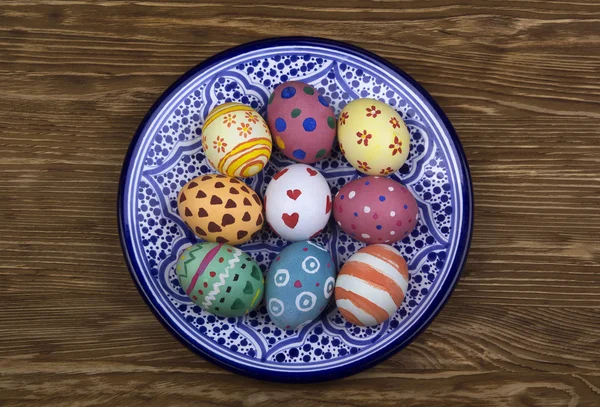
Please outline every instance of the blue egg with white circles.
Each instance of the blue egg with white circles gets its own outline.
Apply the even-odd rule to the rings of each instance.
[[[325,308],[331,297],[335,286],[336,269],[335,264],[329,252],[321,246],[310,241],[301,241],[293,244],[283,249],[271,264],[265,280],[265,297],[268,314],[275,325],[286,330],[299,330],[317,318]]]

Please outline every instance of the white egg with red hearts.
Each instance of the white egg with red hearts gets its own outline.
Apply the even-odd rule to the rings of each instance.
[[[283,238],[292,241],[307,240],[316,235],[326,226],[331,214],[332,204],[331,194],[328,183],[320,172],[310,166],[303,164],[294,164],[284,168],[274,175],[265,192],[264,201],[267,222],[276,233]]]

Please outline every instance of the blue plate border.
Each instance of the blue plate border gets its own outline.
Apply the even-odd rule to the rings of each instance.
[[[281,382],[309,383],[337,379],[357,373],[379,363],[405,347],[427,328],[444,306],[455,287],[466,262],[471,242],[474,218],[473,214],[474,202],[472,182],[467,159],[457,134],[449,120],[432,96],[413,78],[378,55],[356,46],[333,40],[311,37],[278,37],[251,42],[228,49],[209,58],[188,71],[170,86],[157,100],[148,111],[138,127],[125,156],[121,172],[117,203],[117,209],[119,233],[123,254],[132,278],[140,294],[156,317],[167,330],[191,350],[218,365],[243,375],[259,379]],[[302,46],[321,46],[353,54],[383,67],[390,73],[400,76],[418,90],[442,121],[451,137],[460,169],[460,180],[463,184],[463,215],[457,253],[462,253],[462,257],[454,261],[449,271],[448,277],[440,288],[440,292],[446,292],[445,296],[431,304],[433,311],[420,317],[407,332],[402,340],[397,340],[380,350],[351,365],[317,371],[287,373],[247,367],[241,368],[217,356],[208,350],[199,348],[187,340],[184,334],[169,322],[168,318],[157,310],[155,300],[147,296],[147,287],[143,280],[136,277],[142,271],[132,262],[130,254],[133,250],[128,237],[130,233],[129,228],[124,219],[125,212],[124,203],[125,189],[130,173],[131,159],[140,138],[149,120],[167,97],[197,72],[235,56],[262,48],[293,45]]]

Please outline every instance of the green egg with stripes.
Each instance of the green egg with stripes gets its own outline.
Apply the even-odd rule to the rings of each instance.
[[[176,267],[176,273],[181,286],[191,300],[203,309],[215,315],[223,317],[238,317],[246,314],[258,306],[261,302],[264,291],[264,277],[258,265],[249,255],[235,247],[226,244],[209,242],[202,242],[186,248],[179,257]]]

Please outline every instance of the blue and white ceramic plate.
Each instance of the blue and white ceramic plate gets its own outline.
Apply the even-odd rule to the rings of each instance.
[[[446,116],[428,93],[410,77],[383,59],[365,50],[342,43],[312,38],[279,38],[246,44],[216,55],[185,74],[160,97],[143,120],[132,142],[123,166],[118,203],[120,233],[125,258],[140,292],[157,317],[171,332],[191,349],[218,364],[243,374],[275,381],[318,381],[346,376],[378,363],[405,346],[431,322],[451,294],[466,260],[472,230],[473,202],[470,177],[466,160],[458,138]],[[345,321],[334,307],[298,332],[279,330],[269,319],[263,306],[241,318],[220,318],[209,314],[193,304],[180,287],[174,271],[178,253],[197,240],[178,216],[176,198],[179,189],[193,177],[211,172],[204,156],[200,137],[203,120],[216,104],[233,101],[248,104],[264,114],[269,95],[278,84],[293,79],[310,83],[322,93],[338,113],[349,101],[361,97],[376,98],[394,107],[406,122],[411,134],[411,148],[408,163],[391,176],[409,187],[419,203],[420,221],[413,233],[394,246],[403,253],[410,267],[411,278],[404,303],[392,319],[374,328],[357,327]],[[364,246],[339,230],[332,221],[328,228],[315,239],[330,250],[339,268],[350,255]],[[239,248],[249,253],[266,270],[271,260],[288,244],[265,227],[260,235]],[[314,165],[326,176],[334,195],[344,184],[359,176],[336,148],[330,157]],[[282,167],[292,163],[276,150],[264,171],[245,181],[262,196],[272,176]]]

